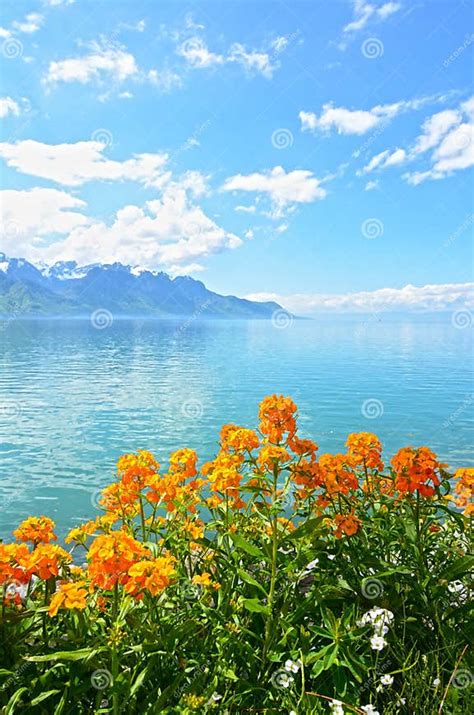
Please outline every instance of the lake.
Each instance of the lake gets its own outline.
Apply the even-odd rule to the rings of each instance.
[[[292,396],[298,405],[300,432],[318,442],[321,451],[342,451],[349,431],[374,431],[382,440],[387,458],[400,446],[427,444],[453,467],[472,465],[474,387],[472,377],[472,327],[454,327],[450,315],[428,318],[406,319],[357,316],[285,322],[280,326],[265,321],[147,320],[118,320],[101,330],[86,320],[5,320],[0,325],[0,496],[2,503],[0,536],[7,539],[19,520],[31,514],[45,514],[56,520],[61,535],[77,522],[97,515],[98,490],[113,479],[115,460],[123,453],[145,447],[155,453],[163,465],[169,452],[185,445],[197,450],[202,462],[215,454],[220,426],[228,421],[256,427],[259,401],[272,391]]]

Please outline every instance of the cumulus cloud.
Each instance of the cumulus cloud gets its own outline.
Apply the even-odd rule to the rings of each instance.
[[[382,124],[389,121],[402,112],[419,109],[424,104],[434,99],[432,96],[411,100],[403,100],[395,103],[375,106],[368,110],[354,110],[342,107],[336,107],[331,103],[324,104],[319,118],[314,112],[300,111],[299,116],[301,123],[301,130],[314,132],[318,130],[328,134],[332,129],[341,134],[347,134],[362,135]]]
[[[13,21],[12,26],[17,32],[28,34],[32,34],[38,31],[42,25],[44,20],[43,16],[40,14],[35,12],[31,12],[25,16],[24,20],[20,21]]]
[[[176,271],[179,266],[186,266],[220,251],[237,248],[243,242],[238,236],[228,232],[217,224],[192,200],[187,189],[174,182],[165,189],[161,198],[146,202],[144,206],[128,205],[119,210],[110,225],[98,220],[86,226],[75,228],[64,241],[56,242],[41,251],[45,261],[74,260],[81,264],[93,262],[110,262],[117,261],[153,269],[160,268]]]
[[[222,187],[222,191],[241,191],[267,195],[270,199],[274,207],[274,217],[280,216],[286,207],[300,203],[311,203],[318,199],[323,199],[327,194],[326,190],[321,186],[321,180],[314,176],[310,170],[294,170],[287,173],[280,165],[264,172],[245,175],[239,174],[228,178]]]
[[[231,63],[238,64],[251,74],[259,74],[268,79],[272,77],[275,70],[280,66],[274,55],[281,53],[288,41],[286,37],[279,37],[271,43],[272,53],[261,50],[248,49],[241,43],[235,43],[222,53],[211,51],[202,37],[197,35],[186,39],[179,44],[176,51],[192,69],[205,69]]]
[[[353,20],[345,26],[343,30],[346,33],[356,32],[362,30],[368,23],[372,19],[377,19],[383,21],[401,9],[401,4],[397,2],[387,2],[377,6],[376,4],[362,0],[353,0]]]
[[[43,80],[45,84],[53,85],[62,82],[66,83],[77,82],[85,84],[94,80],[109,81],[120,83],[126,79],[138,75],[138,68],[134,56],[122,48],[102,46],[97,43],[92,43],[90,52],[80,57],[69,58],[50,62],[47,73]]]
[[[383,169],[402,164],[407,160],[407,154],[405,150],[398,148],[392,152],[386,150],[376,155],[360,170],[356,172],[359,176],[370,173],[376,169]]]
[[[20,107],[18,103],[10,97],[6,96],[0,98],[0,118],[4,118],[11,114],[15,116],[19,116],[20,112]]]
[[[33,140],[24,140],[13,143],[0,143],[0,155],[6,162],[8,166],[22,173],[50,180],[65,186],[77,186],[92,180],[107,180],[111,181],[126,180],[136,181],[148,186],[161,186],[170,176],[165,170],[167,154],[139,154],[122,162],[108,159],[103,153],[107,145],[99,141],[84,141],[68,144],[51,145]]]
[[[68,234],[77,227],[87,225],[91,221],[80,211],[86,207],[85,202],[65,192],[56,189],[46,188],[34,188],[27,190],[5,190],[0,192],[2,208],[1,224],[2,246],[4,251],[27,257],[31,252],[35,253],[35,246],[41,244],[40,238],[57,234]]]
[[[451,175],[456,171],[466,169],[474,165],[474,96],[459,105],[458,109],[435,114],[426,120],[422,128],[422,133],[417,139],[410,153],[410,159],[414,160],[431,148],[431,168],[406,173],[402,176],[408,183],[415,186],[427,180],[439,180]]]
[[[461,284],[431,284],[420,287],[408,285],[401,289],[389,288],[383,288],[378,290],[344,294],[306,294],[282,295],[267,293],[254,294],[246,296],[249,300],[264,301],[275,301],[297,315],[313,315],[323,312],[341,312],[364,313],[392,311],[440,311],[474,307],[474,283],[465,283]]]
[[[227,231],[210,218],[195,201],[205,190],[205,182],[198,172],[187,172],[182,178],[169,182],[162,192],[160,198],[148,201],[143,206],[127,205],[118,210],[110,222],[88,216],[85,202],[65,192],[54,189],[35,188],[27,191],[8,190],[1,193],[2,213],[1,231],[4,250],[34,261],[76,260],[80,264],[117,261],[152,269],[164,269],[175,273],[203,269],[199,261],[215,253],[239,247],[243,243],[240,237]]]

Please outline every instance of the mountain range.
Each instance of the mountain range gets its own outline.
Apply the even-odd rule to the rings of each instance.
[[[252,318],[269,319],[282,308],[275,302],[255,302],[233,296],[223,296],[208,290],[202,282],[187,276],[171,277],[163,272],[155,272],[117,263],[80,266],[74,261],[57,262],[52,266],[33,264],[22,258],[9,258],[0,252],[0,315],[56,317],[87,316],[100,309],[109,311],[113,316],[144,317],[198,316],[205,318]]]

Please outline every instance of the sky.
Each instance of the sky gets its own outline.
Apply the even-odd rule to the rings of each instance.
[[[80,265],[114,261],[177,275],[191,274],[219,293],[273,299],[302,314],[324,309],[356,310],[380,308],[446,309],[453,305],[474,308],[472,274],[474,127],[473,55],[474,41],[473,6],[470,0],[278,0],[174,2],[138,0],[3,0],[0,24],[1,212],[1,248],[7,255],[50,264],[60,260],[76,260]]]

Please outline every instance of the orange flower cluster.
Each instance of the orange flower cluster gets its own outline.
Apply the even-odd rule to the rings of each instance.
[[[0,543],[0,585],[2,585],[16,582],[21,583],[26,583],[29,579],[29,577],[22,565],[21,565],[30,554],[27,544],[6,544]]]
[[[234,450],[236,452],[250,452],[254,449],[258,448],[260,444],[258,436],[256,432],[250,429],[243,428],[233,424],[223,425],[221,432],[221,446],[224,451]]]
[[[396,475],[395,484],[396,489],[401,493],[411,493],[418,491],[422,496],[427,497],[435,495],[435,487],[439,486],[440,482],[440,471],[447,466],[438,462],[436,455],[428,447],[421,447],[416,449],[411,447],[407,447],[399,450],[396,455],[392,458],[391,463],[394,469]],[[432,485],[428,484],[431,480]]]
[[[181,449],[170,455],[170,467],[168,473],[161,477],[157,474],[148,484],[150,490],[147,494],[148,500],[153,503],[164,503],[168,512],[172,512],[176,510],[178,504],[183,505],[191,512],[195,512],[196,506],[200,501],[199,490],[202,485],[202,480],[197,479],[197,455],[195,451],[190,449]]]
[[[61,583],[58,590],[53,595],[49,605],[48,614],[52,617],[56,616],[60,608],[69,609],[75,609],[84,610],[87,605],[87,593],[85,581],[77,581],[70,583]]]
[[[382,444],[376,435],[366,432],[354,433],[349,435],[346,444],[348,451],[348,455],[354,468],[361,467],[365,470],[370,469],[380,471],[384,470],[384,464],[381,458],[382,448]]]
[[[268,470],[271,474],[276,467],[280,468],[285,463],[290,461],[291,457],[288,451],[284,447],[271,444],[265,444],[261,449],[257,458],[257,463],[261,470]]]
[[[217,582],[213,581],[210,573],[205,572],[200,575],[194,575],[191,582],[197,585],[208,588],[212,588],[215,590],[221,589],[221,585]]]
[[[138,541],[125,531],[121,530],[98,536],[92,543],[88,552],[89,568],[89,573],[91,585],[107,590],[112,589],[116,583],[123,584],[127,582],[129,568],[145,556],[149,556],[150,552]]]
[[[456,505],[464,509],[464,514],[467,516],[474,514],[474,503],[473,499],[474,495],[474,468],[464,468],[456,470],[454,477],[456,481],[454,490],[457,495],[456,501]]]
[[[243,457],[238,454],[231,454],[221,451],[214,460],[203,465],[202,470],[203,475],[207,477],[211,491],[216,493],[225,495],[231,499],[231,505],[235,508],[240,508],[245,505],[239,496],[239,489],[242,477],[239,470],[243,462]]]
[[[128,579],[125,586],[125,591],[139,600],[143,598],[145,590],[153,596],[155,596],[169,586],[171,579],[176,573],[174,568],[176,559],[168,554],[154,559],[143,560],[133,564],[128,570]]]
[[[69,553],[59,546],[46,543],[40,544],[20,562],[25,569],[29,576],[35,575],[44,580],[58,576],[61,568],[70,563],[72,559]]]
[[[361,525],[361,520],[352,512],[345,515],[341,514],[337,514],[334,518],[335,529],[334,534],[336,538],[341,538],[344,534],[348,536],[354,535],[359,529]]]
[[[340,454],[324,454],[320,456],[319,463],[322,484],[327,495],[331,496],[338,493],[347,494],[352,490],[358,489],[358,480],[351,468],[346,455]]]
[[[274,394],[263,399],[260,404],[259,415],[260,423],[259,428],[262,433],[267,436],[268,441],[275,443],[279,443],[284,440],[284,435],[287,442],[294,437],[296,430],[296,422],[295,415],[297,408],[295,404],[291,398]]]
[[[54,533],[54,523],[50,518],[43,516],[38,517],[30,517],[23,521],[13,533],[13,534],[18,541],[30,541],[34,544],[43,543],[48,543],[53,540],[57,540],[57,537]]]

